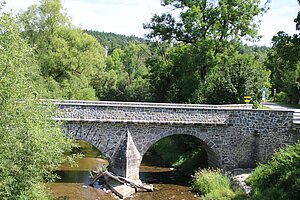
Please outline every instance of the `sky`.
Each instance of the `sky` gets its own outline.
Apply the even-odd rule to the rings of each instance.
[[[78,27],[85,29],[117,33],[117,34],[132,35],[143,37],[147,31],[143,29],[143,23],[147,23],[155,13],[162,13],[168,11],[160,5],[160,0],[61,0],[63,6],[66,10],[67,15],[71,17],[72,22]],[[300,10],[297,0],[271,0],[270,6],[270,10],[260,19],[262,22],[260,26],[259,34],[263,36],[260,42],[254,44],[261,45],[270,46],[272,37],[279,31],[284,31],[289,34],[293,34],[296,33],[294,20]],[[21,9],[25,10],[29,5],[40,2],[38,0],[6,0],[6,4],[5,9],[17,12]]]

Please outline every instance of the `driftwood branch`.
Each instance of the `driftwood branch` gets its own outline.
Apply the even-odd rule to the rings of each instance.
[[[111,179],[118,182],[122,184],[126,184],[129,185],[134,188],[138,191],[153,191],[153,186],[152,184],[148,185],[147,184],[143,184],[139,181],[132,180],[127,178],[115,175],[114,174],[107,171],[103,172],[101,172],[96,174],[96,176],[93,176],[92,174],[93,179],[91,183],[92,186],[98,179],[99,179],[103,177],[106,181],[106,179]]]

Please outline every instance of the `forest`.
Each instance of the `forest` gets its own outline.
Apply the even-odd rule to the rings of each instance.
[[[290,35],[280,30],[273,38],[271,47],[252,46],[248,43],[258,39],[258,26],[254,18],[267,11],[267,7],[261,7],[261,0],[244,1],[240,0],[233,1],[225,0],[216,1],[208,0],[191,1],[187,0],[164,0],[162,5],[181,10],[180,15],[176,17],[170,12],[154,16],[142,26],[150,32],[143,38],[101,32],[94,30],[85,30],[75,27],[65,11],[60,0],[41,0],[38,4],[16,14],[4,12],[5,2],[0,0],[0,149],[5,149],[0,154],[0,198],[33,199],[47,199],[42,182],[53,180],[52,173],[65,158],[64,154],[74,146],[72,140],[62,136],[59,125],[49,120],[54,112],[54,108],[46,109],[40,99],[104,100],[119,101],[139,101],[156,102],[222,104],[244,103],[244,96],[251,96],[251,101],[256,109],[260,105],[262,88],[267,88],[268,99],[274,99],[274,89],[278,90],[275,100],[298,105],[300,98],[300,34]],[[295,18],[295,29],[300,31],[300,13]]]
[[[166,5],[179,9],[183,7],[188,7],[187,11],[182,13],[179,19],[175,19],[171,14],[154,15],[148,24],[144,24],[144,28],[151,32],[144,38],[107,33],[90,30],[80,30],[74,26],[63,9],[60,1],[41,1],[40,5],[31,7],[18,15],[18,21],[22,30],[21,37],[28,40],[28,45],[33,49],[38,68],[33,79],[39,86],[44,98],[59,99],[102,100],[135,101],[224,104],[229,103],[244,103],[244,96],[251,96],[252,103],[257,107],[261,101],[261,88],[266,88],[271,98],[275,88],[280,98],[289,103],[298,103],[300,97],[299,84],[299,35],[292,36],[280,31],[272,40],[272,47],[249,46],[243,42],[257,39],[257,27],[253,19],[265,10],[256,3],[244,3],[242,9],[237,9],[229,3],[225,6],[203,5],[199,3],[191,3],[183,1],[166,1]],[[251,7],[251,11],[242,18],[235,18]],[[204,19],[199,23],[198,18]],[[194,10],[195,6],[201,10]]]

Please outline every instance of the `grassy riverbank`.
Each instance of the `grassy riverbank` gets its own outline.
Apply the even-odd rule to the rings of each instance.
[[[278,150],[267,164],[261,164],[254,170],[246,181],[252,188],[251,197],[249,198],[241,191],[234,192],[231,188],[230,179],[224,175],[221,170],[216,170],[204,169],[197,171],[193,177],[192,187],[194,191],[199,192],[202,198],[208,200],[240,200],[244,199],[259,200],[287,200],[285,199],[293,200],[297,200],[300,195],[300,140],[295,144]]]
[[[238,200],[247,199],[247,197],[245,193],[244,193],[240,190],[234,191],[232,190],[230,181],[228,177],[222,174],[224,173],[219,169],[211,170],[213,169],[203,169],[198,171],[197,171],[193,177],[192,188],[194,191],[200,193],[201,197],[202,198],[208,200],[214,200],[218,199],[227,200]]]

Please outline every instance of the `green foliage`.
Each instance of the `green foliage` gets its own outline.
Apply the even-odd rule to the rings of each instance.
[[[270,88],[269,80],[270,72],[264,68],[263,63],[265,56],[265,52],[254,51],[251,49],[246,53],[241,54],[236,51],[233,46],[229,48],[221,54],[210,57],[210,70],[206,73],[204,82],[202,82],[199,73],[199,66],[198,62],[202,59],[199,49],[190,45],[179,45],[171,47],[154,47],[155,51],[152,51],[153,56],[147,61],[150,66],[150,82],[152,87],[153,97],[154,101],[167,102],[202,103],[212,103],[216,104],[235,103],[244,103],[244,96],[249,94],[252,98],[252,103],[261,100],[261,87]]]
[[[268,78],[271,72],[265,70],[261,62],[257,61],[254,56],[245,54],[242,55],[238,54],[232,54],[234,55],[220,57],[220,62],[211,69],[206,78],[207,84],[205,84],[205,88],[202,90],[204,93],[205,102],[210,103],[218,104],[235,103],[244,103],[244,96],[246,95],[251,96],[252,103],[261,99],[261,88],[265,87],[268,88],[270,87]]]
[[[300,38],[300,34],[295,34],[291,36],[286,33],[280,30],[272,39],[272,47],[268,55],[268,59],[266,63],[267,67],[272,71],[271,80],[274,88],[276,88],[278,92],[282,92],[286,93],[288,98],[282,99],[289,102],[286,103],[298,104],[300,99]],[[296,24],[296,30],[300,31],[300,11],[294,21]]]
[[[136,43],[140,44],[141,43],[145,44],[146,42],[144,39],[133,36],[128,36],[112,33],[101,32],[92,30],[85,30],[86,33],[95,37],[101,44],[107,48],[109,56],[115,49],[120,49],[124,50],[130,43]]]
[[[300,14],[298,11],[298,14],[294,21],[296,24],[296,30],[298,30],[299,32],[300,28]],[[299,5],[300,4],[300,0],[298,0]]]
[[[217,169],[211,170],[213,169],[203,169],[198,171],[197,171],[193,177],[192,187],[194,191],[202,193],[201,194],[201,198],[209,200],[225,200],[234,199],[235,195],[235,194],[231,188],[231,186],[229,178],[225,176],[221,170]]]
[[[148,47],[143,44],[129,43],[124,50],[116,48],[106,59],[106,66],[103,72],[98,73],[93,79],[92,84],[96,91],[98,98],[105,100],[145,101],[150,99],[150,85],[148,75],[148,69],[146,66],[145,61],[148,56]]]
[[[300,140],[296,144],[283,148],[276,152],[270,161],[266,164],[262,164],[258,166],[255,170],[249,177],[246,182],[252,186],[252,195],[253,199],[268,200],[274,199],[283,200],[287,199],[291,200],[295,200],[299,198],[300,192]]]
[[[21,32],[13,17],[8,14],[2,13],[0,15],[0,116],[0,147],[1,151],[0,156],[0,199],[46,199],[47,197],[43,183],[54,178],[52,172],[57,169],[60,163],[65,159],[64,152],[69,151],[72,146],[72,142],[63,136],[60,124],[52,120],[55,113],[55,108],[46,102],[39,101],[40,97],[39,91],[33,83],[33,78],[38,76],[38,69],[35,63],[35,58],[31,49],[24,39],[20,37]]]
[[[258,99],[258,91],[262,86],[269,87],[268,82],[268,78],[269,72],[266,72],[262,64],[265,58],[265,51],[261,49],[253,47],[253,49],[239,46],[242,38],[256,38],[257,27],[253,18],[265,10],[259,8],[260,1],[230,1],[226,0],[216,1],[208,1],[204,0],[196,1],[174,0],[165,0],[162,5],[177,9],[181,9],[177,17],[172,16],[172,12],[165,13],[160,16],[154,15],[150,23],[144,25],[144,28],[150,29],[149,39],[157,42],[152,47],[152,55],[148,62],[150,66],[150,78],[153,94],[153,99],[156,101],[190,103],[241,103],[244,95],[252,95],[254,100]]]
[[[104,49],[95,38],[80,30],[73,28],[69,20],[63,12],[60,0],[42,0],[39,5],[33,5],[26,11],[20,14],[20,19],[24,30],[23,34],[24,38],[29,38],[31,46],[35,49],[35,53],[37,58],[41,73],[44,79],[41,84],[46,88],[46,92],[45,96],[49,98],[66,99],[82,99],[93,100],[97,99],[94,90],[91,85],[92,77],[104,69]]]
[[[156,15],[153,16],[150,23],[144,24],[144,28],[150,29],[150,33],[148,34],[148,38],[153,39],[157,41],[180,42],[184,44],[190,44],[198,48],[199,53],[198,66],[198,74],[201,81],[204,81],[207,72],[212,65],[211,60],[218,54],[227,49],[227,46],[231,46],[231,42],[235,43],[242,38],[248,37],[252,38],[256,36],[257,31],[257,27],[254,21],[254,17],[260,14],[262,10],[259,8],[260,0],[246,1],[234,1],[222,0],[218,1],[206,0],[195,1],[177,0],[163,0],[163,6],[169,6],[175,9],[181,9],[178,17],[172,16],[172,12],[165,13],[160,16]]]
[[[286,93],[284,92],[278,92],[280,93],[276,94],[276,101],[281,102],[289,102],[289,99]]]
[[[151,81],[153,88],[154,98],[156,101],[173,102],[193,102],[193,98],[196,90],[198,87],[200,82],[200,78],[197,72],[198,70],[198,64],[200,52],[196,48],[192,46],[177,45],[172,48],[166,48],[163,57],[159,54],[154,56],[148,61],[151,66]]]
[[[299,65],[300,61],[300,34],[296,34],[291,36],[283,32],[278,32],[276,36],[273,37],[272,41],[273,45],[268,55],[268,59],[266,65],[272,71],[271,79],[274,89],[275,87],[279,93],[281,91],[286,93],[289,99],[289,103],[297,104],[300,98],[300,89],[299,85],[300,81]]]

